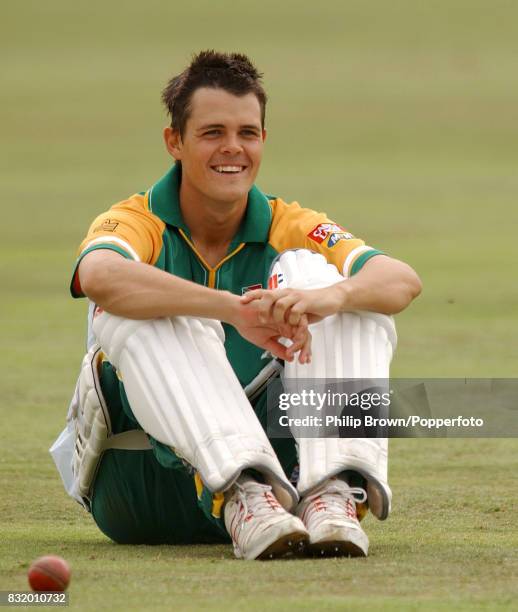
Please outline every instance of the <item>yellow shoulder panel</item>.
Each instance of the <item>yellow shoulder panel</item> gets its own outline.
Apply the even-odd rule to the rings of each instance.
[[[106,212],[98,216],[93,222],[86,237],[82,242],[79,248],[79,254],[94,245],[108,243],[116,245],[125,251],[135,260],[153,264],[158,260],[162,246],[162,235],[166,224],[158,217],[149,211],[148,200],[148,193],[144,195],[136,194],[125,200],[114,205]]]
[[[349,254],[365,244],[363,240],[356,238],[348,231],[328,218],[326,214],[301,207],[297,202],[288,204],[280,199],[270,201],[273,215],[270,232],[269,243],[278,253],[288,249],[305,248],[323,254],[328,262],[336,266],[340,272],[344,274],[344,265]]]

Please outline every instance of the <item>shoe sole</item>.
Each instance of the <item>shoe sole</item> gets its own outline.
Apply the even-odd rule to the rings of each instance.
[[[367,557],[367,553],[359,546],[353,542],[340,540],[330,540],[308,545],[307,551],[310,556],[317,557]]]
[[[295,532],[283,536],[266,548],[257,558],[260,560],[269,560],[292,556],[293,557],[302,556],[304,553],[309,540],[307,533]]]

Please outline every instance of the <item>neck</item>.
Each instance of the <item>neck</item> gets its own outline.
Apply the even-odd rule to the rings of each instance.
[[[182,181],[179,192],[180,198],[180,207],[183,218],[191,233],[191,238],[198,249],[213,266],[224,257],[231,242],[238,230],[246,210],[247,202],[247,196],[234,202],[224,202],[211,199],[189,185],[186,181]]]

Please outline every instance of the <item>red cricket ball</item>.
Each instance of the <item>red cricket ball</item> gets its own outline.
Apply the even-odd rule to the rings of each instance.
[[[65,591],[69,583],[71,574],[70,568],[67,562],[61,557],[52,555],[48,555],[36,559],[31,565],[28,572],[28,580],[31,587],[34,591]]]

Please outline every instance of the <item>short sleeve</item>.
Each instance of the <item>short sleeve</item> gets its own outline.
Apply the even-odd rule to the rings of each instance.
[[[351,276],[358,272],[368,259],[383,252],[367,245],[362,239],[356,237],[346,229],[328,218],[326,214],[301,207],[297,202],[288,204],[279,199],[271,201],[273,216],[269,240],[270,244],[278,253],[289,249],[304,248],[320,253],[346,277]]]
[[[80,297],[84,295],[81,289],[77,272],[80,261],[89,252],[99,249],[108,249],[116,251],[125,257],[135,261],[153,264],[158,260],[162,246],[162,237],[165,227],[164,222],[148,210],[147,194],[136,194],[130,198],[114,205],[106,212],[98,216],[91,225],[86,236],[80,245],[71,284],[71,292],[74,297]]]

